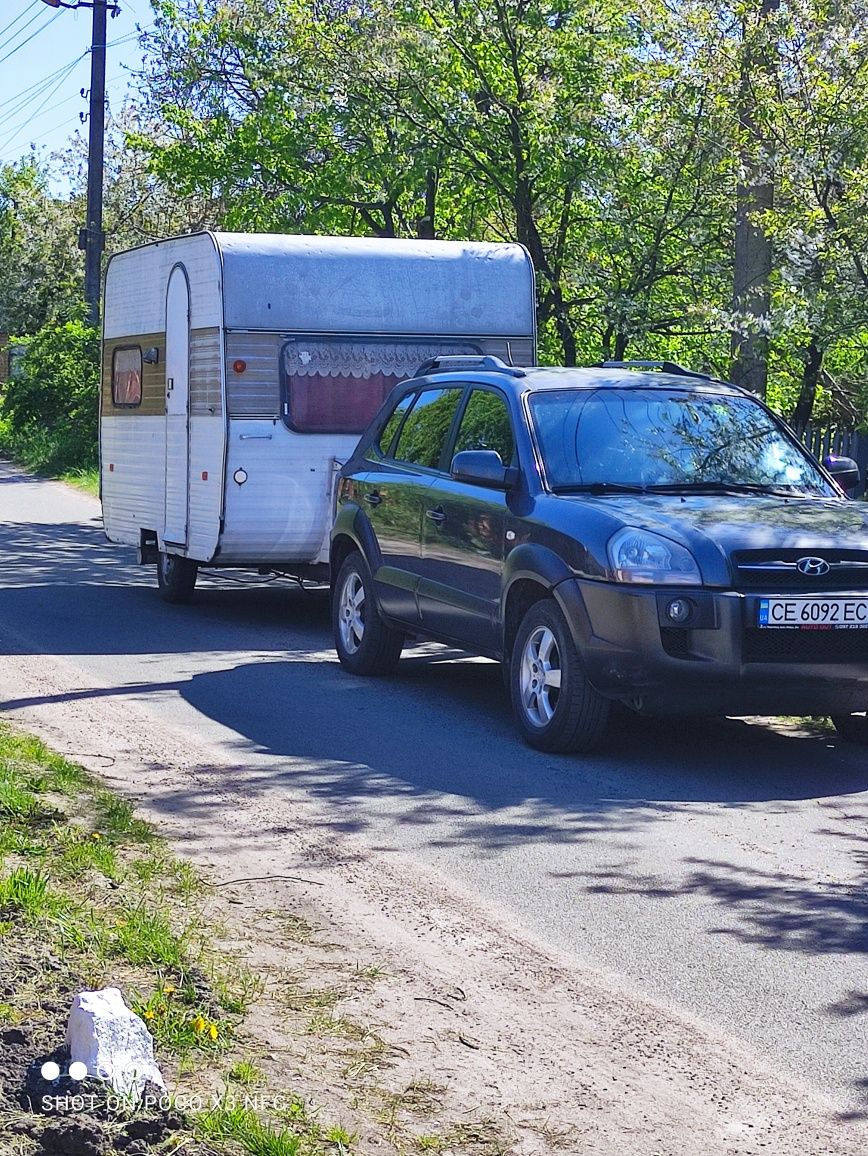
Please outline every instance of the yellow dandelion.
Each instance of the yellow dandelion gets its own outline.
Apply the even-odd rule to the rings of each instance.
[[[205,1031],[208,1026],[207,1021],[199,1014],[193,1021],[192,1025],[195,1031],[198,1033]]]
[[[92,840],[97,841],[101,840],[102,836],[99,832],[93,831],[90,836]]]
[[[155,1013],[152,1009],[148,1009],[144,1011],[144,1019],[149,1021],[155,1019]]]
[[[208,1029],[208,1035],[212,1041],[216,1041],[218,1037],[218,1029],[216,1025],[212,1023]]]
[[[161,992],[165,995],[169,995],[173,994],[177,990],[175,986],[171,984],[165,984]]]

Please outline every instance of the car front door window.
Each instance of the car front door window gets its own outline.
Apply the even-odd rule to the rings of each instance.
[[[454,448],[454,454],[467,450],[490,450],[498,453],[505,466],[512,465],[515,449],[515,443],[508,406],[504,397],[492,391],[476,389],[472,391],[462,417]]]
[[[431,469],[440,469],[442,455],[451,431],[453,421],[464,389],[453,387],[423,391],[404,422],[393,456],[399,462]]]

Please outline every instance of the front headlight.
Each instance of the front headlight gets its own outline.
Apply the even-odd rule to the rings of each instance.
[[[687,549],[668,539],[645,530],[625,528],[613,535],[608,544],[608,554],[615,580],[621,582],[656,584],[699,585],[702,581],[696,561]]]

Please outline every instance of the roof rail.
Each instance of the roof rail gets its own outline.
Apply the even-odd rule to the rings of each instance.
[[[711,375],[688,369],[670,361],[633,360],[627,361],[610,360],[602,363],[602,368],[650,369],[675,375],[691,377],[711,381],[719,381]]]
[[[526,376],[524,369],[508,365],[499,357],[492,355],[440,355],[429,359],[422,363],[415,373],[416,378],[442,372],[453,372],[472,369],[483,371],[506,373],[514,377],[522,377]]]

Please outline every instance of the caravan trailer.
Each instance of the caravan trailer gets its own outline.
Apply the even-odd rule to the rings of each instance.
[[[106,534],[111,541],[135,546],[141,563],[156,563],[159,588],[169,602],[190,597],[200,567],[237,567],[323,581],[327,579],[328,544],[336,472],[391,389],[433,356],[448,354],[493,354],[520,366],[534,363],[536,348],[534,274],[527,252],[515,244],[202,233],[149,244],[111,257],[106,273],[101,413],[101,493]]]

